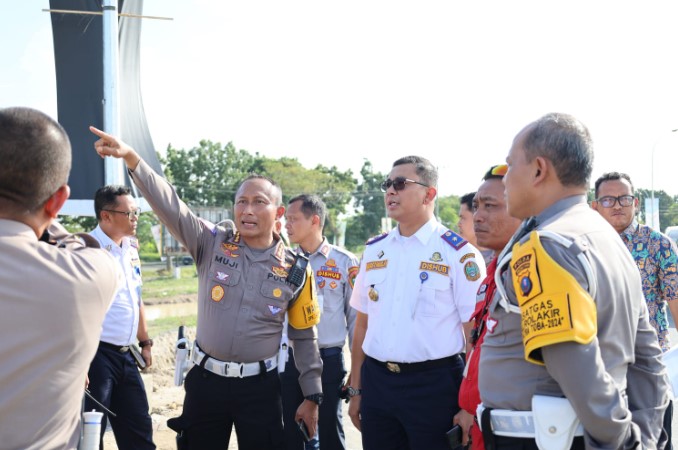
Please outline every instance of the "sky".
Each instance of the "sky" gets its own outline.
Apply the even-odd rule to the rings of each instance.
[[[394,159],[414,153],[429,158],[440,170],[440,195],[460,195],[476,189],[484,172],[492,165],[503,162],[515,135],[527,124],[549,112],[571,113],[589,127],[596,145],[593,181],[604,172],[615,170],[629,173],[637,187],[661,189],[676,196],[678,189],[678,115],[678,1],[560,1],[346,0],[339,2],[316,0],[223,0],[145,0],[145,15],[172,17],[172,21],[145,19],[141,35],[142,97],[155,147],[162,152],[166,147],[191,148],[204,138],[274,158],[295,157],[309,169],[318,164],[352,170],[357,178],[366,157],[377,171],[388,173]],[[31,106],[57,117],[53,51],[48,0],[0,0],[0,106]]]

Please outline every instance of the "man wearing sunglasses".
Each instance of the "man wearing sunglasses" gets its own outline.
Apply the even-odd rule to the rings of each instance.
[[[458,410],[458,391],[462,378],[463,362],[459,354],[464,352],[478,288],[485,274],[485,265],[477,249],[439,223],[434,216],[434,209],[438,176],[436,168],[426,159],[416,156],[408,156],[395,161],[388,178],[382,184],[387,214],[399,224],[389,233],[371,239],[365,248],[350,304],[358,311],[353,340],[349,414],[353,423],[362,433],[363,448],[367,450],[408,449],[447,450],[448,446],[445,434],[453,425],[453,417]]]
[[[129,187],[120,185],[108,185],[100,188],[95,192],[94,205],[98,226],[90,234],[116,259],[124,274],[124,282],[118,291],[104,321],[98,349],[88,372],[90,392],[97,401],[116,413],[116,417],[110,416],[88,396],[85,401],[86,411],[96,410],[104,413],[101,429],[102,438],[109,420],[119,449],[154,449],[152,426],[147,397],[142,380],[130,347],[138,341],[147,368],[152,365],[151,350],[153,342],[148,335],[144,306],[141,296],[142,279],[136,232],[140,212]]]

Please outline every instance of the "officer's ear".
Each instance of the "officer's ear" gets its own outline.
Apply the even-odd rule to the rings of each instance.
[[[283,206],[279,206],[276,211],[276,220],[281,219],[284,215],[285,211],[285,207]]]
[[[44,212],[51,218],[56,218],[59,211],[62,207],[70,195],[70,188],[68,185],[64,184],[53,194],[48,198],[43,207]]]
[[[424,201],[424,204],[427,204],[433,202],[437,194],[437,190],[435,187],[431,186],[427,188],[427,189]]]
[[[549,163],[547,159],[538,155],[534,160],[534,182],[537,183],[542,181],[546,178],[549,171],[553,166],[549,167]]]

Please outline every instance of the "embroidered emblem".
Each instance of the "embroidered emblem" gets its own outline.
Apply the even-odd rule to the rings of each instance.
[[[211,290],[211,297],[215,302],[219,302],[223,299],[224,293],[224,288],[218,285],[215,285]]]
[[[382,269],[387,267],[388,261],[389,260],[383,260],[381,261],[371,261],[366,263],[366,267],[365,270],[368,271],[376,269]]]
[[[138,242],[139,241],[135,238],[130,237],[129,239],[129,243],[131,247],[137,249],[139,248]]]
[[[277,298],[281,297],[282,293],[282,290],[279,288],[275,288],[272,293],[275,298]]]
[[[357,266],[353,266],[348,268],[348,281],[351,288],[352,290],[354,287],[355,280],[359,271],[359,267]]]
[[[479,268],[477,264],[473,261],[468,261],[464,266],[464,273],[466,277],[469,281],[475,281],[479,279],[481,273]]]
[[[329,285],[331,289],[335,289],[337,287],[337,283],[335,281],[331,281]]]
[[[467,253],[461,257],[460,262],[461,263],[465,262],[465,261],[470,258],[474,258],[477,256],[473,253]]]
[[[458,250],[464,246],[468,242],[457,234],[449,230],[440,236],[442,239],[454,248]]]
[[[431,257],[430,260],[430,261],[437,262],[442,261],[442,257],[440,253],[438,252],[434,252]]]
[[[421,261],[419,268],[421,270],[431,271],[439,274],[446,275],[449,273],[449,267],[448,265],[432,263],[423,261]]]
[[[326,283],[326,282],[323,278],[322,280],[318,282],[318,286],[320,289],[324,288],[324,287]]]
[[[273,305],[267,305],[272,315],[275,315],[279,313],[282,309],[283,308]]]
[[[336,263],[334,259],[328,259],[326,263],[327,266],[332,267],[336,267]]]
[[[233,244],[225,243],[221,243],[221,248],[224,254],[229,257],[236,258],[240,256],[238,253],[234,253],[234,251],[238,249],[238,246]]]
[[[217,279],[221,281],[224,281],[228,279],[229,278],[229,274],[223,272],[217,271],[216,274]]]
[[[275,266],[272,266],[272,272],[277,276],[282,278],[286,278],[288,276],[288,272],[283,269],[283,268]]]
[[[316,273],[317,277],[327,278],[331,278],[337,280],[341,280],[341,274],[338,268],[334,267],[322,266]]]

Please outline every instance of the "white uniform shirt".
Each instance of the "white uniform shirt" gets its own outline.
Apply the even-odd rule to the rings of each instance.
[[[443,358],[462,352],[465,344],[462,323],[469,321],[475,307],[476,293],[485,275],[485,264],[478,250],[432,218],[411,237],[402,237],[397,227],[387,235],[375,238],[366,246],[350,303],[357,310],[368,315],[368,326],[363,345],[364,353],[377,360],[410,363]]]
[[[100,340],[114,345],[125,346],[135,342],[139,323],[139,307],[141,300],[141,288],[142,284],[140,260],[137,249],[138,244],[136,238],[123,237],[122,246],[119,246],[106,235],[101,228],[97,227],[90,234],[99,241],[101,247],[109,252],[116,260],[124,272],[124,279],[104,320],[102,334]]]

